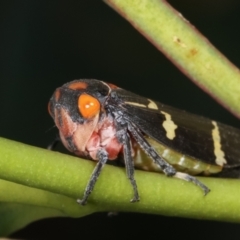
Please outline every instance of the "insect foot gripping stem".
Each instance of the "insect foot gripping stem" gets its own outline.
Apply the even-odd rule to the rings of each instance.
[[[93,189],[98,178],[101,172],[101,171],[108,159],[108,155],[106,151],[104,149],[100,149],[97,155],[99,160],[93,171],[89,181],[85,189],[84,194],[82,199],[77,199],[77,203],[82,204],[80,205],[85,205],[89,196],[93,190]]]
[[[184,173],[178,172],[177,171],[175,175],[173,175],[173,177],[181,179],[186,181],[191,182],[198,186],[203,190],[204,194],[205,197],[210,191],[210,189],[202,183],[199,180],[192,176]]]

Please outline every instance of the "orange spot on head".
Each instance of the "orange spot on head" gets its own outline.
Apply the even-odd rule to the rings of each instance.
[[[79,81],[71,83],[68,85],[68,88],[75,90],[77,90],[86,89],[88,85],[87,83]]]
[[[78,108],[80,112],[84,118],[91,118],[95,116],[99,113],[100,109],[100,105],[99,101],[95,98],[89,95],[84,93],[85,94],[81,94],[78,100]]]

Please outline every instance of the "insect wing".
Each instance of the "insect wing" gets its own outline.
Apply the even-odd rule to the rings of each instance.
[[[116,91],[118,97],[122,103],[120,107],[126,118],[139,128],[143,132],[150,137],[169,148],[198,160],[214,165],[224,166],[226,168],[230,168],[240,166],[240,148],[240,130],[227,125],[222,124],[203,117],[192,114],[186,112],[151,100],[137,95],[119,88]]]

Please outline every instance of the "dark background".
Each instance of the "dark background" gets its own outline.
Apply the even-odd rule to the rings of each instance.
[[[45,148],[56,135],[56,129],[49,130],[54,124],[47,112],[47,103],[55,88],[71,80],[81,78],[95,78],[110,82],[136,93],[188,111],[208,117],[240,128],[240,122],[215,102],[191,82],[185,76],[126,21],[100,0],[59,1],[3,0],[0,4],[0,110],[0,136],[36,146]],[[139,237],[144,233],[149,236],[159,238],[164,236],[173,237],[185,236],[210,238],[217,237],[227,238],[230,234],[232,239],[239,239],[240,226],[236,224],[202,221],[137,214],[123,213],[113,218],[108,218],[106,213],[92,215],[78,219],[52,219],[37,221],[12,236],[20,238],[38,238],[58,236],[65,237],[100,237],[120,239],[127,236],[132,237]],[[239,27],[240,19],[240,2],[236,0],[180,0],[171,0],[170,3],[177,9],[211,41],[214,45],[236,65],[240,65],[240,51],[239,47],[240,39]]]

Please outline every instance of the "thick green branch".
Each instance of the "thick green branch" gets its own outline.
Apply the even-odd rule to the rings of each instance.
[[[132,189],[130,183],[126,177],[124,169],[111,166],[106,166],[103,171],[90,198],[87,206],[78,206],[74,200],[82,196],[84,189],[95,164],[94,162],[88,161],[54,152],[26,145],[0,138],[0,178],[8,181],[4,181],[0,181],[1,188],[0,201],[4,202],[19,203],[46,207],[60,210],[64,215],[75,216],[79,216],[96,211],[128,211],[140,212],[173,216],[179,216],[203,219],[212,219],[222,221],[240,222],[240,211],[235,211],[240,208],[240,192],[238,191],[240,184],[239,180],[229,180],[209,178],[200,178],[212,191],[205,198],[201,189],[190,183],[176,179],[166,177],[161,174],[140,171],[136,171],[136,180],[138,185],[141,201],[132,205],[129,201],[132,196]],[[8,180],[22,185],[15,184],[10,187],[9,186]]]
[[[165,0],[105,0],[105,2],[113,8],[126,19],[163,53],[183,72],[187,75],[199,86],[215,98],[219,102],[235,115],[240,117],[240,77],[239,70],[227,59],[203,36],[178,12],[171,7]],[[161,65],[158,69],[161,70]]]

